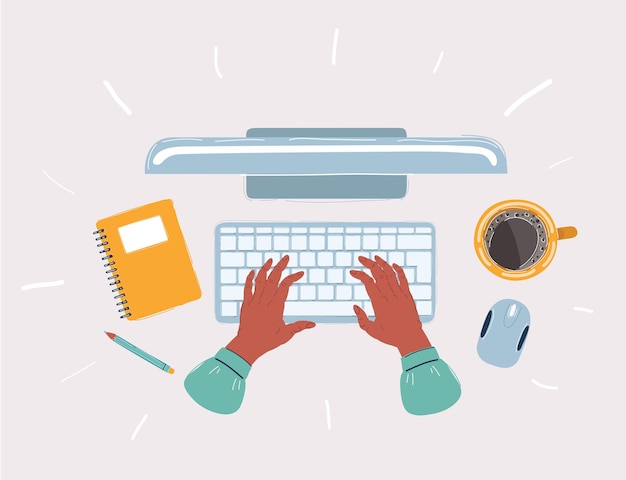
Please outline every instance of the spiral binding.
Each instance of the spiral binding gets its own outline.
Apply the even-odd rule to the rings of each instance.
[[[104,273],[112,275],[106,278],[113,281],[108,284],[115,287],[112,291],[113,293],[117,293],[114,297],[115,300],[121,300],[115,305],[122,308],[118,309],[119,313],[127,312],[120,316],[120,318],[127,318],[131,316],[129,310],[128,301],[124,298],[126,293],[120,293],[124,288],[120,285],[121,281],[117,272],[117,267],[114,267],[116,261],[112,260],[113,256],[110,252],[110,247],[107,247],[108,243],[106,240],[107,236],[104,234],[104,229],[99,229],[92,233],[99,236],[95,240],[98,242],[97,247],[105,247],[98,252],[101,254],[107,254],[100,259],[105,262],[104,268],[111,267]]]

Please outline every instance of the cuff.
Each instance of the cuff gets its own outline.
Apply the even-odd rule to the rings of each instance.
[[[243,379],[246,379],[251,369],[251,365],[247,362],[240,356],[230,350],[225,348],[221,348],[215,356],[216,360],[224,364],[232,370],[239,376]]]
[[[439,357],[435,347],[428,347],[411,353],[406,355],[401,359],[402,367],[405,372],[424,364],[432,362],[439,360]]]

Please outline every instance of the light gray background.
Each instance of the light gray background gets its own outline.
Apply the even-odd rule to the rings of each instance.
[[[2,479],[395,478],[624,478],[624,387],[623,228],[624,32],[621,2],[368,2],[34,1],[2,1]],[[463,396],[451,410],[428,417],[411,416],[402,409],[399,390],[400,358],[395,349],[372,340],[355,325],[320,325],[260,359],[252,369],[243,406],[235,415],[222,416],[200,409],[187,395],[182,384],[187,372],[232,339],[237,327],[214,321],[213,228],[223,220],[413,220],[433,222],[437,228],[438,300],[436,318],[425,330],[462,382]],[[147,176],[142,172],[146,154],[154,142],[166,136],[241,136],[251,127],[404,127],[410,136],[486,135],[500,141],[508,154],[508,176],[412,175],[407,196],[403,200],[330,203],[246,200],[241,176]],[[117,318],[92,236],[96,219],[163,198],[173,198],[204,294],[199,301],[134,324]],[[543,205],[559,225],[577,225],[580,236],[560,243],[555,260],[542,275],[522,282],[506,282],[489,273],[475,257],[471,238],[478,218],[493,202],[521,197]],[[475,350],[479,332],[488,307],[505,296],[526,302],[533,324],[520,362],[508,370],[482,363]],[[102,332],[114,331],[172,364],[177,372],[170,376],[119,350]],[[554,82],[505,118],[504,111],[518,98],[549,78]],[[127,116],[102,84],[106,79],[133,113]],[[62,286],[21,291],[21,285],[63,279]],[[339,31],[335,66],[331,60],[335,28]],[[331,429],[327,424],[325,399],[330,407]],[[215,46],[221,75],[214,69]],[[532,382],[558,387],[551,391]]]

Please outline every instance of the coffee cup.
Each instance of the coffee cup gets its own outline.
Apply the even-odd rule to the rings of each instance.
[[[558,227],[545,209],[535,203],[525,200],[514,199],[496,203],[484,212],[477,223],[474,238],[474,245],[478,258],[487,269],[499,277],[510,280],[520,280],[532,277],[542,272],[552,261],[555,255],[558,241],[575,237],[578,231],[574,226]]]

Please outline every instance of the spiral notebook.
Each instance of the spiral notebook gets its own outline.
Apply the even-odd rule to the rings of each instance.
[[[112,289],[121,318],[137,320],[162,312],[200,298],[201,292],[195,271],[176,214],[172,200],[166,199],[131,209],[97,221],[95,234],[108,276],[109,285]]]

